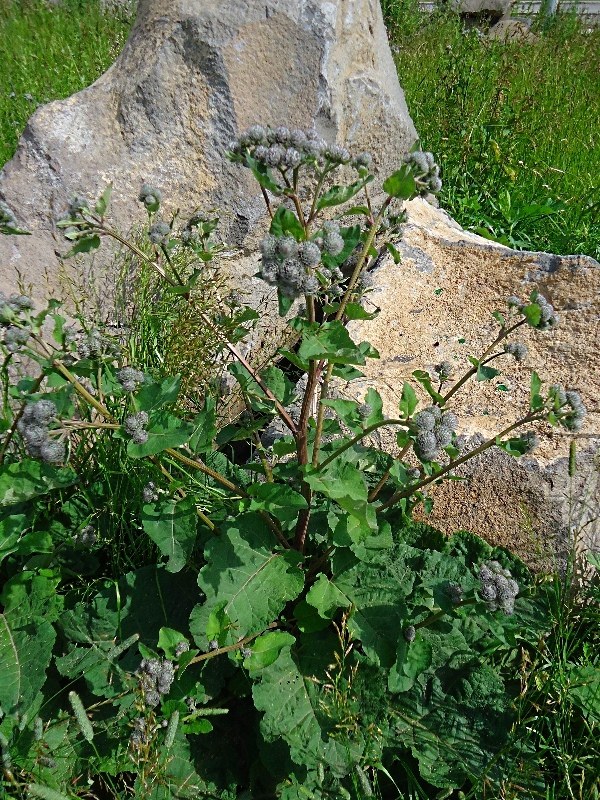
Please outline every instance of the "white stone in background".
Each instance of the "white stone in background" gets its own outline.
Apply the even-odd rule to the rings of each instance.
[[[435,502],[430,523],[448,532],[463,528],[515,549],[531,563],[540,563],[554,553],[563,557],[578,530],[582,546],[600,550],[600,495],[598,488],[600,469],[600,408],[600,265],[589,257],[515,251],[465,231],[444,212],[417,198],[409,204],[403,239],[396,244],[403,258],[398,266],[388,256],[372,276],[372,289],[366,308],[379,307],[382,311],[374,320],[350,322],[349,331],[355,341],[368,340],[380,352],[380,359],[366,363],[364,381],[351,387],[354,395],[362,399],[369,385],[380,390],[386,413],[395,417],[403,384],[415,369],[430,369],[446,359],[456,364],[456,376],[468,369],[467,355],[478,357],[494,339],[499,327],[491,317],[492,310],[506,311],[506,298],[514,294],[526,299],[534,288],[546,296],[560,316],[560,326],[544,333],[524,326],[515,338],[526,343],[530,353],[522,365],[506,356],[491,365],[501,369],[504,375],[484,384],[471,380],[450,403],[459,418],[458,434],[488,438],[518,419],[528,407],[530,368],[536,369],[546,386],[555,382],[579,391],[589,412],[583,428],[575,437],[578,455],[576,475],[571,482],[566,471],[571,436],[546,424],[539,427],[541,444],[532,456],[516,459],[495,448],[460,471],[466,482],[447,482],[430,490]],[[382,445],[391,452],[396,449],[394,429],[383,429]],[[508,393],[495,388],[499,382],[509,387]],[[423,391],[422,400],[426,406],[429,400]]]

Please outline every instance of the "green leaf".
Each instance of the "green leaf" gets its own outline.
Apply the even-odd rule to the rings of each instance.
[[[376,318],[379,313],[379,309],[373,312],[367,312],[360,303],[349,303],[346,305],[345,314],[349,320],[371,320]],[[337,310],[338,304],[332,304],[336,308],[333,310]]]
[[[358,434],[362,429],[362,419],[359,411],[357,402],[352,400],[336,399],[324,399],[323,405],[334,410],[339,418],[354,434]]]
[[[296,598],[302,590],[304,583],[304,576],[298,565],[303,557],[295,551],[274,552],[275,539],[260,516],[251,513],[239,515],[235,521],[225,525],[221,534],[207,542],[204,555],[207,563],[200,571],[197,583],[206,595],[206,602],[196,609],[189,626],[199,647],[206,647],[205,631],[209,614],[217,604],[227,601],[223,609],[235,627],[231,635],[237,639],[260,630],[276,619],[288,601]]]
[[[400,169],[395,172],[384,181],[383,186],[383,190],[390,196],[395,198],[407,200],[413,197],[416,191],[416,182],[409,165],[403,165]]]
[[[193,499],[186,498],[178,501],[170,499],[160,505],[152,504],[144,505],[142,513],[142,523],[144,530],[149,537],[158,547],[162,555],[168,558],[166,569],[170,572],[178,572],[185,566],[193,551],[197,533],[197,516]]]
[[[334,185],[326,192],[321,196],[317,204],[317,210],[344,204],[362,190],[366,184],[373,180],[373,176],[370,175],[365,178],[347,185]]]
[[[100,247],[101,241],[100,236],[96,234],[88,234],[90,235],[85,235],[78,239],[76,243],[63,257],[68,258],[80,253],[88,253]]]
[[[333,363],[364,365],[366,359],[364,354],[352,340],[346,328],[341,321],[335,320],[323,324],[311,330],[305,330],[302,341],[298,350],[298,356],[304,361],[325,359]]]
[[[416,577],[412,570],[398,562],[394,565],[390,560],[389,552],[384,550],[385,555],[376,556],[367,562],[361,560],[346,550],[337,552],[333,560],[331,582],[335,590],[323,595],[323,612],[332,615],[334,602],[338,602],[340,608],[353,608],[348,620],[348,627],[355,638],[360,640],[366,656],[373,662],[387,669],[394,664],[402,620],[406,613],[405,597],[411,592]],[[313,602],[319,596],[312,595]]]
[[[591,719],[600,722],[600,668],[596,666],[577,666],[569,663],[566,676],[568,683],[568,692],[566,696],[576,705]]]
[[[0,682],[0,705],[5,715],[12,714],[18,707],[23,714],[30,707],[46,680],[46,670],[49,665],[56,636],[53,626],[47,621],[41,618],[34,622],[25,623],[13,610],[5,608],[4,613],[0,614]]]
[[[444,401],[443,397],[433,388],[431,377],[429,373],[423,370],[415,370],[412,374],[415,379],[422,385],[433,400],[443,406]]]
[[[317,610],[320,616],[325,619],[331,619],[339,608],[347,608],[352,605],[352,601],[343,594],[332,581],[329,580],[324,574],[320,574],[318,579],[313,585],[306,596],[306,602]]]
[[[432,647],[431,643],[417,634],[417,638],[409,644],[402,636],[399,640],[396,665],[389,672],[388,683],[389,691],[395,693],[406,692],[413,686],[417,677],[432,665]]]
[[[277,196],[281,195],[282,189],[271,176],[266,165],[257,161],[248,155],[246,157],[246,161],[253,174],[260,186]]]
[[[158,648],[162,649],[168,659],[173,660],[177,660],[176,646],[183,642],[187,642],[187,638],[183,634],[176,630],[168,627],[161,627],[159,633],[158,644]]]
[[[401,263],[402,259],[401,255],[395,246],[390,242],[385,243],[386,248],[392,257],[393,260],[396,265]]]
[[[418,398],[413,388],[409,383],[405,382],[403,386],[401,398],[399,404],[399,408],[400,418],[407,419],[411,417],[418,405]]]
[[[292,646],[295,640],[291,634],[281,631],[275,631],[264,634],[253,641],[250,646],[252,651],[252,655],[244,659],[244,667],[253,672],[259,671],[269,666],[275,662],[279,656],[283,648]]]
[[[274,395],[281,404],[285,406],[289,405],[295,397],[295,385],[285,374],[282,370],[274,366],[270,366],[261,372],[260,375],[262,381]]]
[[[165,411],[159,411],[151,416],[147,430],[149,435],[147,441],[140,445],[130,440],[127,446],[127,455],[132,458],[141,458],[156,454],[168,448],[176,448],[186,443],[194,432],[194,426]]]
[[[500,371],[488,366],[483,365],[479,364],[477,368],[476,379],[477,381],[482,382],[488,381],[500,374]]]
[[[249,508],[250,511],[265,510],[276,516],[282,512],[289,510],[294,512],[307,507],[307,503],[304,497],[289,486],[272,483],[255,483],[248,487],[248,493],[252,499]]]
[[[255,708],[265,713],[260,724],[262,734],[267,742],[283,739],[289,745],[291,757],[295,763],[313,769],[320,763],[326,763],[333,774],[344,775],[353,761],[361,756],[356,743],[340,737],[329,737],[321,707],[320,680],[314,680],[311,670],[307,664],[300,668],[286,646],[276,661],[260,673],[261,681],[254,684],[252,691]],[[321,646],[323,655],[333,655]],[[315,642],[313,649],[318,646]]]
[[[540,393],[542,382],[538,374],[532,370],[530,388],[530,410],[536,410],[543,407],[543,402]]]
[[[294,298],[287,295],[282,292],[280,288],[277,289],[278,305],[278,312],[280,317],[285,317],[294,303]]]
[[[96,203],[95,207],[95,211],[100,217],[104,217],[109,205],[113,187],[112,182],[108,184],[108,185]]]
[[[273,236],[280,237],[290,235],[298,241],[304,240],[304,229],[294,212],[291,211],[282,205],[278,208],[271,221],[270,232]]]
[[[193,453],[198,454],[212,452],[215,439],[217,435],[216,416],[216,407],[214,398],[207,394],[204,401],[204,405],[202,410],[195,418],[193,422],[194,429],[189,440],[189,446]]]
[[[160,383],[156,383],[144,384],[137,393],[135,397],[135,407],[137,411],[143,410],[149,413],[166,405],[173,405],[177,400],[181,382],[181,375],[167,378]]]
[[[44,495],[54,490],[71,486],[77,482],[77,474],[69,467],[57,467],[31,459],[23,459],[22,461],[2,466],[0,470],[0,506],[8,506],[28,501],[38,496]]]
[[[312,489],[333,500],[349,515],[344,518],[336,530],[337,543],[348,545],[354,543],[358,543],[376,528],[376,516],[372,505],[367,502],[368,491],[364,477],[355,465],[339,457],[323,470],[317,468],[307,467],[305,471],[305,480]]]
[[[383,414],[383,403],[380,395],[378,391],[371,387],[368,390],[365,399],[365,405],[369,408],[369,412],[364,421],[364,426],[366,427],[383,422],[385,418]]]
[[[536,328],[539,324],[541,320],[541,308],[537,303],[533,303],[526,306],[521,310],[526,319],[528,324],[533,327]]]

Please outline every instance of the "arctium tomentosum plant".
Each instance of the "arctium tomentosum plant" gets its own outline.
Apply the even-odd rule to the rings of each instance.
[[[361,366],[378,354],[368,342],[353,342],[346,323],[371,317],[362,302],[373,266],[387,250],[397,262],[406,199],[439,191],[441,183],[434,157],[415,148],[373,194],[370,156],[325,142],[314,132],[253,126],[230,145],[229,157],[255,174],[270,222],[260,245],[260,277],[274,289],[296,345],[280,350],[276,361],[259,368],[242,352],[256,313],[236,302],[198,316],[220,343],[229,377],[235,380],[242,412],[236,422],[220,423],[220,390],[206,393],[199,414],[181,413],[178,381],[128,356],[128,346],[82,320],[70,326],[55,300],[40,312],[24,294],[1,298],[4,402],[0,451],[4,589],[0,649],[7,654],[9,681],[0,678],[1,738],[6,787],[20,797],[28,787],[81,794],[99,785],[117,797],[132,787],[137,796],[331,798],[396,797],[394,785],[409,789],[417,769],[430,790],[446,792],[497,781],[512,717],[510,664],[536,635],[532,577],[517,558],[464,532],[448,538],[410,518],[415,503],[428,502],[428,485],[453,476],[459,465],[495,445],[518,457],[533,450],[542,422],[577,431],[586,411],[576,390],[548,386],[532,371],[530,401],[517,420],[469,452],[460,452],[452,400],[468,380],[490,381],[504,358],[526,359],[526,347],[514,337],[524,325],[544,332],[559,323],[551,304],[536,291],[493,313],[498,329],[490,345],[463,365],[443,362],[430,372],[418,369],[403,387],[395,415],[386,416],[379,393],[371,387],[361,403],[339,395],[338,384],[361,377]],[[206,264],[219,256],[215,216],[198,212],[183,222],[163,214],[161,191],[144,183],[138,197],[148,215],[145,247],[116,231],[107,219],[110,188],[95,202],[75,197],[61,225],[74,253],[85,253],[111,237],[158,275],[173,304],[192,304]],[[384,427],[396,430],[397,456],[375,448],[371,434]],[[191,253],[196,262],[182,273],[180,253]],[[8,233],[19,232],[14,216],[4,210]],[[28,645],[31,619],[37,620],[35,648]],[[420,408],[415,383],[429,398]],[[235,748],[235,766],[225,758]]]

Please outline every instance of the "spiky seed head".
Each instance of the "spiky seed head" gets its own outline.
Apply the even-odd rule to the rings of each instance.
[[[483,584],[480,590],[480,594],[481,598],[485,601],[493,601],[496,599],[497,593],[495,586],[492,584],[485,583],[487,584]]]
[[[43,461],[52,464],[58,464],[64,462],[65,458],[65,444],[61,441],[49,439],[40,446],[40,456]]]
[[[440,424],[454,432],[457,428],[458,424],[458,418],[453,412],[449,411],[444,411],[441,415]]]
[[[431,461],[435,459],[439,452],[439,446],[436,437],[432,431],[425,430],[418,432],[414,446],[415,452],[419,459],[423,461]]]
[[[288,147],[285,151],[282,161],[283,165],[288,168],[296,168],[301,164],[302,160],[302,156],[300,152],[296,149],[292,147]]]
[[[160,702],[160,696],[159,692],[154,689],[149,689],[144,692],[144,700],[147,706],[152,707],[156,707]]]
[[[303,288],[303,293],[307,295],[315,295],[318,293],[320,286],[318,279],[314,276],[307,276],[304,281]]]
[[[435,437],[440,448],[444,448],[450,445],[452,441],[453,435],[453,430],[441,424],[435,426],[434,433]]]
[[[363,152],[356,156],[353,162],[353,166],[357,168],[363,167],[367,168],[371,166],[372,161],[372,157],[371,153]]]
[[[514,357],[516,361],[520,362],[524,360],[527,356],[528,352],[528,348],[524,343],[518,342],[509,342],[504,347],[504,352]]]
[[[32,418],[41,425],[47,425],[56,418],[58,412],[55,403],[46,399],[42,399],[31,405],[32,411]]]
[[[298,253],[298,244],[294,238],[290,236],[285,236],[277,239],[277,255],[283,258],[294,258]]]
[[[435,427],[436,421],[434,415],[427,410],[422,410],[415,415],[414,420],[416,427],[420,430],[432,431]]]
[[[171,236],[171,228],[167,222],[159,221],[150,226],[148,232],[148,236],[151,242],[156,245],[167,245]]]
[[[305,132],[300,129],[293,129],[290,133],[289,139],[290,145],[299,150],[303,150],[306,146],[308,142],[308,138]]]
[[[450,377],[452,373],[454,368],[452,362],[445,360],[439,364],[434,367],[435,372],[437,373],[440,378],[444,380]]]
[[[329,233],[324,237],[323,244],[323,248],[326,253],[332,257],[336,257],[343,251],[345,244],[343,237],[338,233]]]
[[[189,651],[190,647],[189,643],[186,641],[180,641],[175,647],[175,655],[178,657],[184,653]]]
[[[298,255],[302,264],[306,267],[311,268],[317,266],[321,259],[321,253],[320,249],[316,243],[311,241],[304,241],[298,247]]]
[[[416,634],[416,628],[412,625],[408,625],[403,631],[403,635],[406,641],[410,643],[415,640]]]

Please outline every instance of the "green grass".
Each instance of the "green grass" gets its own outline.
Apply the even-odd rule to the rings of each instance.
[[[0,63],[4,64],[0,72],[0,166],[11,158],[27,121],[38,105],[56,99],[67,97],[91,84],[114,62],[126,39],[131,25],[131,19],[124,14],[103,14],[98,0],[61,0],[60,5],[52,6],[41,0],[0,0]]]
[[[562,254],[581,253],[600,258],[600,148],[597,135],[597,121],[600,116],[600,92],[598,88],[598,61],[600,57],[600,26],[590,32],[573,16],[562,16],[544,30],[537,30],[535,41],[506,43],[490,40],[474,31],[465,32],[456,14],[420,15],[411,0],[388,0],[383,2],[401,84],[423,147],[434,152],[443,170],[444,188],[440,197],[441,204],[461,225],[515,247],[544,250]]]

